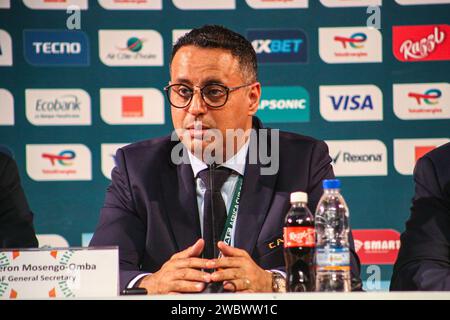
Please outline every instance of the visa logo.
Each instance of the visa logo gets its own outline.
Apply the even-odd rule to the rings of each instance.
[[[357,109],[363,110],[367,108],[373,110],[374,106],[373,101],[371,95],[362,96],[360,95],[341,95],[339,96],[329,96],[334,110],[338,111],[339,110],[359,110]]]
[[[301,46],[304,40],[300,39],[259,39],[251,41],[254,48],[257,54],[266,53],[296,53],[300,52]]]

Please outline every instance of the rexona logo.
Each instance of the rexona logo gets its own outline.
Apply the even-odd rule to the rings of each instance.
[[[262,94],[258,108],[257,114],[263,122],[272,123],[295,122],[308,122],[310,119],[310,100],[308,92],[303,87],[297,86],[293,86],[289,87],[263,87]]]
[[[308,42],[306,34],[304,31],[297,29],[256,29],[247,31],[247,38],[251,43],[257,55],[258,63],[306,63],[308,58]]]
[[[127,88],[108,89],[104,88],[100,90],[101,117],[106,123],[114,125],[119,124],[164,124],[164,96],[158,89],[150,88]]]
[[[0,29],[0,66],[12,66],[13,64],[13,56],[12,45],[12,41],[11,37],[8,32],[5,31]]]
[[[388,172],[387,167],[387,149],[383,142],[376,140],[334,140],[332,141],[326,141],[329,148],[329,153],[332,158],[333,169],[336,176],[386,176]]]
[[[162,10],[162,0],[99,0],[99,4],[104,8],[110,10]]]
[[[405,26],[393,26],[393,53],[397,60],[404,62],[413,62],[439,60],[450,60],[450,25],[441,24],[439,25],[427,25]]]
[[[412,175],[414,170],[415,165],[418,159],[430,151],[448,142],[450,142],[450,138],[437,138],[431,139],[427,138],[425,139],[395,139],[393,144],[394,148],[394,166],[396,171],[403,175]]]
[[[40,181],[65,181],[88,180],[92,180],[92,167],[91,152],[86,146],[79,144],[68,145],[60,144],[52,144],[47,145],[41,144],[34,144],[30,145],[26,145],[26,161],[27,173],[33,180]]]
[[[342,27],[340,28],[319,28],[319,53],[322,60],[328,63],[357,63],[378,62],[382,62],[382,35],[377,29],[365,27]]]
[[[85,91],[80,89],[25,89],[26,103],[26,115],[29,122],[35,125],[91,125],[91,103],[89,94]]]
[[[10,0],[0,0],[0,9],[9,9],[10,7]]]
[[[115,156],[118,149],[123,147],[127,145],[129,143],[123,143],[119,144],[101,144],[101,162],[102,172],[105,177],[109,179],[111,179],[111,173],[112,169],[116,166],[116,163]]]
[[[89,42],[86,34],[81,31],[63,31],[57,30],[53,31],[41,30],[24,30],[24,42],[25,58],[29,64],[37,66],[63,66],[67,65],[74,66],[85,66],[89,65],[90,55]]]
[[[381,6],[382,4],[382,0],[320,0],[320,1],[324,6],[329,7],[360,7],[377,6]]]
[[[209,1],[201,0],[172,0],[174,5],[179,9],[184,10],[231,10],[236,9],[236,0],[207,0]]]
[[[450,0],[395,0],[398,4],[403,5],[423,5],[442,4],[450,4]]]
[[[14,98],[13,96],[8,90],[0,88],[0,126],[10,126],[14,125],[15,121],[14,120]]]
[[[151,30],[99,30],[99,53],[101,61],[106,65],[111,66],[163,66],[163,40],[161,35],[157,31]]]
[[[363,265],[376,264],[394,264],[397,258],[401,243],[400,240],[400,234],[398,231],[391,229],[370,229],[366,230],[353,230],[352,233],[354,238],[355,250]]]
[[[76,6],[83,10],[88,10],[88,0],[23,0],[25,5],[31,9],[46,10],[66,10],[70,6]]]
[[[393,84],[393,102],[394,112],[398,118],[405,120],[419,120],[423,119],[427,120],[432,119],[450,119],[450,83],[423,83],[419,84]]]
[[[247,4],[254,9],[289,9],[304,8],[308,8],[308,0],[287,0],[289,1],[283,0],[284,1],[276,0],[246,0]]]
[[[329,121],[379,121],[383,120],[383,99],[381,90],[376,85],[347,85],[343,86],[319,86],[320,96],[320,112],[323,118]]]

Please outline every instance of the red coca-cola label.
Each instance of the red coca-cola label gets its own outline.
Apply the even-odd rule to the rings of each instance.
[[[313,227],[306,227],[296,226],[294,227],[285,227],[283,231],[284,231],[284,248],[297,247],[315,247],[315,231]]]
[[[393,26],[393,51],[394,55],[399,61],[406,62],[441,60],[450,60],[450,25],[440,24],[438,25],[399,26]]]

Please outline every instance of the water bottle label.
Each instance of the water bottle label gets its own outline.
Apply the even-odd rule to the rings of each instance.
[[[319,269],[324,270],[341,270],[345,271],[350,269],[350,253],[348,248],[321,248],[316,250],[316,264]]]
[[[283,229],[284,233],[284,248],[297,247],[315,247],[315,229],[312,227],[301,227],[297,226],[295,227],[286,227]]]

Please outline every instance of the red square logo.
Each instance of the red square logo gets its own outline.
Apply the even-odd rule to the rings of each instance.
[[[419,159],[426,154],[436,148],[436,146],[416,146],[415,149],[415,160],[417,163],[418,159]]]
[[[143,117],[143,97],[141,96],[123,96],[122,99],[122,116],[125,117]]]

